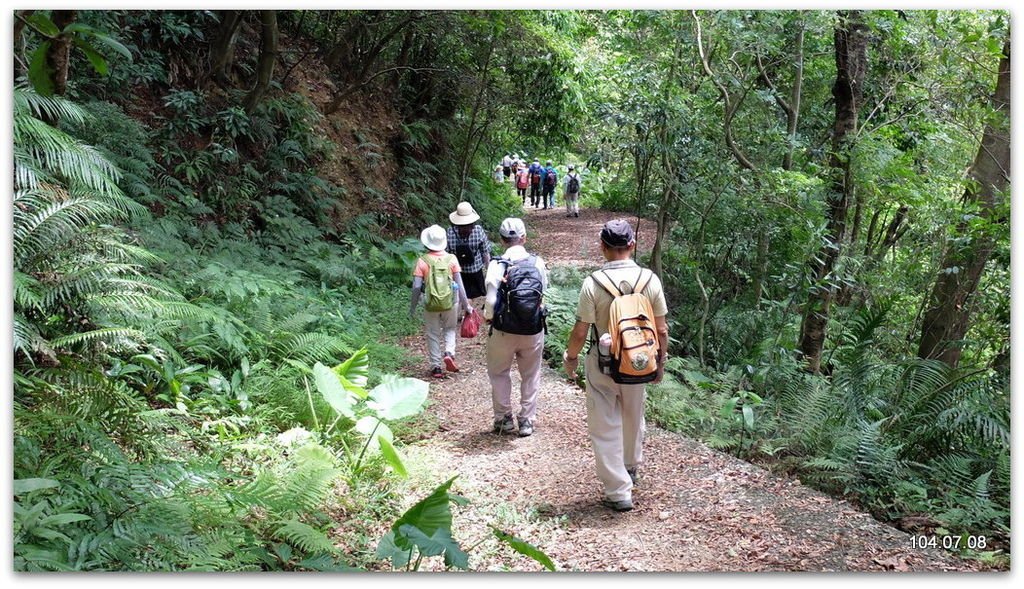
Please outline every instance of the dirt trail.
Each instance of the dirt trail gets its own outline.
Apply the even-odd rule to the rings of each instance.
[[[635,510],[621,515],[599,505],[601,493],[586,432],[584,392],[550,368],[545,368],[535,434],[525,438],[492,434],[490,390],[485,365],[486,329],[475,340],[460,340],[457,354],[462,371],[432,384],[428,413],[438,426],[429,438],[404,449],[423,471],[413,473],[404,490],[411,503],[448,478],[458,474],[453,490],[471,500],[467,506],[455,508],[453,532],[464,548],[469,546],[472,570],[537,571],[541,566],[488,538],[491,524],[529,541],[547,553],[561,571],[638,571],[671,572],[737,571],[973,571],[973,566],[941,551],[912,549],[909,535],[877,521],[843,501],[837,500],[679,435],[648,425],[641,478],[633,493]],[[564,210],[527,210],[528,248],[544,257],[550,265],[596,266],[599,228],[615,214],[585,209],[579,218],[565,218]],[[413,354],[424,354],[421,336],[405,342]],[[649,224],[641,228],[642,237],[652,235]],[[514,370],[514,392],[519,379]]]

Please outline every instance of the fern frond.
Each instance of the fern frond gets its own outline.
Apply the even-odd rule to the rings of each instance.
[[[40,95],[33,90],[23,87],[17,87],[12,94],[12,102],[13,110],[16,115],[29,115],[39,118],[54,120],[66,120],[81,124],[87,121],[89,115],[82,107],[58,95],[47,97]]]
[[[144,341],[145,335],[140,331],[128,328],[103,328],[84,332],[71,334],[53,339],[50,344],[55,348],[70,348],[82,344],[100,341],[120,347],[136,347]]]
[[[333,552],[335,547],[328,537],[322,532],[295,519],[291,519],[280,523],[275,532],[276,537],[307,553]]]
[[[273,347],[278,358],[293,358],[311,365],[317,361],[334,361],[341,355],[351,354],[355,351],[342,339],[322,333],[308,333],[294,335]]]

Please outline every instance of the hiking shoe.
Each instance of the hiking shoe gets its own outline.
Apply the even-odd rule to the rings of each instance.
[[[492,432],[502,434],[516,432],[516,425],[511,415],[508,415],[503,418],[494,420],[493,428]]]
[[[526,418],[521,418],[519,421],[518,434],[520,437],[524,437],[529,436],[533,433],[534,427],[532,421]]]
[[[446,369],[450,372],[459,372],[459,369],[452,355],[447,352],[444,357],[444,362]]]
[[[578,218],[579,217],[579,213],[577,211],[575,214],[574,212],[574,217]]]
[[[630,478],[633,485],[636,485],[638,481],[638,476],[636,467],[631,469],[627,469],[627,472]]]
[[[431,377],[439,379],[444,377],[444,372],[442,368],[440,367],[434,367],[431,371]]]
[[[617,501],[605,498],[601,500],[602,505],[611,509],[617,512],[627,512],[633,510],[633,505],[630,499],[619,500]]]

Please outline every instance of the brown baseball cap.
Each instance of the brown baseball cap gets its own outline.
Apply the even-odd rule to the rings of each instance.
[[[606,223],[602,229],[601,234],[601,241],[611,247],[624,247],[633,244],[635,239],[635,234],[633,228],[629,222],[624,219],[614,219]]]

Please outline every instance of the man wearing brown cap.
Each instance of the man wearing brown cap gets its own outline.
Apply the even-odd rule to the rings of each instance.
[[[532,435],[537,411],[537,395],[540,384],[546,326],[543,302],[543,292],[547,286],[547,273],[544,259],[529,253],[524,247],[526,240],[526,225],[518,218],[506,218],[498,230],[505,249],[503,256],[494,260],[489,264],[485,280],[487,291],[483,316],[491,325],[487,345],[487,370],[492,389],[493,431],[500,434],[517,432],[520,437]],[[520,376],[520,406],[517,424],[513,417],[511,369],[514,361],[517,365]]]
[[[491,244],[484,229],[476,223],[480,218],[469,202],[462,201],[458,205],[456,210],[449,215],[452,226],[447,229],[448,251],[455,254],[461,267],[461,273],[466,295],[471,300],[485,295],[484,272],[490,261]]]
[[[599,368],[597,340],[601,334],[609,333],[609,315],[614,296],[591,275],[585,279],[581,288],[576,320],[563,360],[567,374],[574,379],[578,363],[578,357],[590,331],[591,345],[585,360],[587,422],[599,478],[602,482],[604,495],[602,503],[616,511],[624,512],[632,509],[632,490],[637,478],[637,469],[642,461],[642,447],[645,425],[644,418],[645,384],[618,384]],[[635,246],[635,233],[627,220],[618,219],[607,222],[601,232],[601,249],[605,262],[598,273],[602,273],[602,281],[615,285],[621,294],[631,293],[639,284],[646,284],[637,291],[650,299],[659,343],[658,371],[654,382],[660,382],[663,376],[665,353],[668,344],[667,305],[659,278],[633,261],[632,256]]]

